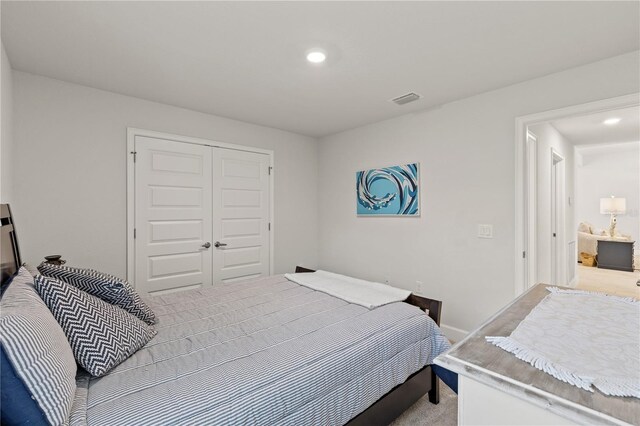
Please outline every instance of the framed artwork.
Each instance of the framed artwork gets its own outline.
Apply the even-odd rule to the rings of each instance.
[[[356,177],[357,216],[419,216],[419,164],[414,162],[409,164],[358,171]]]

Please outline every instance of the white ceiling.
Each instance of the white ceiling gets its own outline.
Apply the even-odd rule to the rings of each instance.
[[[2,39],[11,62],[15,69],[168,104],[314,136],[325,135],[437,105],[504,86],[631,51],[640,49],[640,2],[148,2],[2,2]],[[319,46],[328,52],[328,61],[322,66],[310,66],[304,59],[305,50]],[[411,90],[425,97],[414,103],[400,107],[388,101]]]
[[[589,145],[576,145],[576,151],[582,158],[579,157],[578,164],[580,166],[584,165],[585,159],[589,159],[595,157],[599,157],[616,153],[627,153],[627,155],[632,155],[640,160],[640,141],[631,142]]]
[[[563,136],[575,145],[610,144],[616,144],[628,142],[640,141],[640,107],[633,107],[631,108],[621,109],[574,117],[553,121],[552,124]],[[602,123],[603,121],[610,118],[620,118],[621,120],[618,124],[609,126]]]

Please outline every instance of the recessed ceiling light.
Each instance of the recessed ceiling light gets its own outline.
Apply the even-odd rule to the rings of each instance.
[[[324,62],[326,59],[326,54],[323,50],[315,49],[308,52],[306,57],[308,61],[312,63],[317,64]]]
[[[603,123],[606,125],[614,125],[618,124],[621,120],[621,119],[616,117],[614,118],[605,119]]]

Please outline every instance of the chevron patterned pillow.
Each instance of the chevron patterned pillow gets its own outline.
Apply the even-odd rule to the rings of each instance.
[[[155,314],[151,308],[143,302],[140,296],[131,286],[127,281],[108,274],[89,269],[83,269],[71,267],[54,265],[43,263],[38,266],[38,269],[42,275],[59,279],[76,287],[111,304],[118,306],[149,324],[155,324],[156,319]]]
[[[101,376],[136,352],[155,336],[156,330],[122,309],[89,294],[59,279],[38,275],[34,281],[35,288],[62,328],[68,340],[77,362],[93,376]]]

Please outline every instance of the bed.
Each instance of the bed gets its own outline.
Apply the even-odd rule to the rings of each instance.
[[[406,301],[369,309],[300,285],[280,275],[202,290],[196,290],[144,298],[157,315],[157,335],[147,344],[104,376],[95,379],[79,368],[69,422],[74,425],[159,424],[387,424],[428,392],[430,402],[438,403],[438,381],[430,365],[435,357],[450,347],[439,328],[441,302],[412,295]],[[3,253],[13,253],[12,259],[3,259],[3,270],[15,270],[21,261],[14,230],[8,231],[13,222],[8,207],[3,207],[3,231],[7,231],[9,238],[3,237]],[[298,266],[296,273],[314,272]]]

